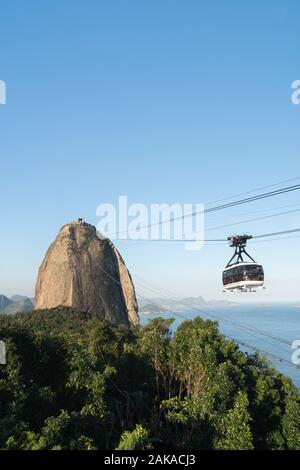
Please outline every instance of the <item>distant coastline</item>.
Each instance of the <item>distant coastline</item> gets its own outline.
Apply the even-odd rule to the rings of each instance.
[[[238,307],[241,305],[239,303],[226,300],[216,300],[206,301],[203,297],[199,296],[200,297],[188,297],[177,301],[170,299],[157,298],[151,299],[146,303],[143,298],[138,298],[139,308],[139,313],[147,315],[148,314],[162,314],[170,312],[179,312],[188,309],[195,309],[199,310],[204,309],[224,307]]]

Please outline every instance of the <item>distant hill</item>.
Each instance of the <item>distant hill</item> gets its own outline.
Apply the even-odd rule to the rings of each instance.
[[[139,309],[139,313],[146,314],[159,314],[166,313],[166,310],[163,308],[155,304],[150,303],[144,305]]]
[[[17,313],[26,313],[34,308],[33,300],[25,296],[17,295],[12,296],[10,299],[4,295],[0,295],[0,314],[6,314],[11,315]]]
[[[12,303],[13,303],[13,301],[7,297],[3,295],[0,295],[0,313],[8,306]]]
[[[34,298],[30,298],[26,296],[20,295],[14,295],[10,297],[10,301],[11,300],[15,302],[18,302],[23,300],[28,299],[32,302],[33,305],[34,303]]]
[[[196,297],[187,297],[177,301],[170,299],[156,298],[150,299],[146,301],[142,298],[138,298],[139,308],[139,313],[156,313],[173,312],[180,312],[189,309],[203,309],[207,308],[237,306],[240,304],[226,300],[215,300],[207,301],[201,296]]]

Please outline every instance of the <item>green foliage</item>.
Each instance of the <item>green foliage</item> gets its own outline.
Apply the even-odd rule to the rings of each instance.
[[[243,392],[239,392],[236,398],[233,409],[229,410],[224,416],[221,416],[216,419],[217,437],[213,446],[217,449],[228,450],[253,450],[252,435],[250,425],[251,418],[248,412],[248,400],[247,395]]]
[[[153,448],[149,442],[149,431],[140,425],[136,425],[135,429],[131,432],[125,431],[121,436],[120,442],[116,450],[145,450]]]
[[[32,450],[103,449],[182,449],[300,449],[300,400],[298,392],[289,379],[278,372],[267,362],[258,355],[248,355],[241,352],[236,344],[219,334],[217,323],[196,318],[181,324],[173,335],[171,331],[172,320],[156,318],[145,327],[126,327],[108,324],[97,316],[62,307],[54,309],[31,312],[25,315],[8,316],[2,315],[0,319],[0,336],[7,344],[7,365],[0,367],[0,448]]]

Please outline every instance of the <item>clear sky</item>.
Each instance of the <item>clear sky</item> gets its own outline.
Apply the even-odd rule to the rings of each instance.
[[[130,203],[205,203],[300,175],[299,141],[300,107],[291,103],[291,82],[300,78],[300,4],[298,0],[247,1],[151,0],[87,0],[2,0],[0,7],[0,80],[5,80],[7,87],[7,104],[0,106],[0,148],[1,170],[0,293],[32,295],[38,268],[48,246],[64,223],[81,215],[92,224],[97,224],[96,207],[103,202],[117,203],[119,195],[127,195]],[[118,243],[118,247],[133,274],[180,295],[202,295],[208,298],[222,298],[221,271],[232,252],[225,245],[205,246],[201,252],[188,252],[175,244]],[[299,237],[283,241],[251,244],[251,253],[265,266],[267,291],[256,295],[255,299],[300,300]],[[206,216],[206,229],[282,211],[281,206],[300,204],[300,192]],[[218,237],[237,232],[262,233],[299,227],[300,219],[297,213],[206,232],[209,236]]]

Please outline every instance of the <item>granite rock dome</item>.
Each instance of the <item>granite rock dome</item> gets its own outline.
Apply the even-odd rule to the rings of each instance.
[[[61,228],[56,238],[49,248],[39,270],[35,294],[35,309],[53,308],[59,305],[73,307],[83,311],[94,313],[98,316],[113,323],[119,323],[127,325],[139,323],[138,309],[134,286],[129,272],[120,254],[111,241],[98,235],[95,227],[80,219],[76,222],[68,223]]]

